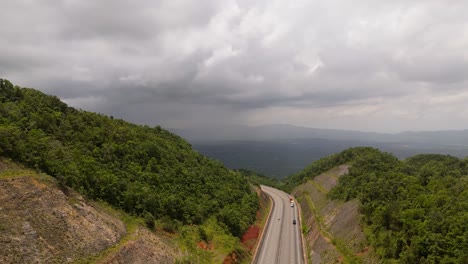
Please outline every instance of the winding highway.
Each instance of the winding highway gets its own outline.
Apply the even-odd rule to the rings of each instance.
[[[291,207],[290,204],[289,195],[277,189],[261,185],[263,191],[269,195],[272,199],[273,204],[271,213],[264,230],[263,237],[254,261],[254,263],[261,264],[303,264],[302,242],[300,230],[299,216],[298,215],[297,206]],[[294,219],[297,224],[292,224]]]

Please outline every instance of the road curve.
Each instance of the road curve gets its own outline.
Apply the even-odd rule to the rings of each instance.
[[[262,185],[261,189],[271,197],[273,204],[271,213],[265,228],[260,246],[257,253],[256,264],[303,264],[302,242],[298,217],[297,206],[291,207],[290,204],[289,195],[280,190]],[[296,220],[296,225],[293,224],[293,220]]]

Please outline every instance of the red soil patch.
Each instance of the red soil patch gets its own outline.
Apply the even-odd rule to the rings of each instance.
[[[239,263],[239,260],[236,254],[237,253],[232,253],[225,257],[225,258],[222,263],[223,264],[232,264]]]
[[[251,250],[252,250],[258,237],[260,232],[260,228],[259,227],[254,225],[254,226],[249,227],[249,228],[243,236],[242,235],[241,242],[245,245]]]
[[[213,246],[212,244],[208,244],[203,241],[201,241],[197,243],[197,246],[202,249],[207,250],[213,250]]]
[[[258,238],[260,230],[261,229],[257,226],[251,226],[247,231],[242,237],[241,241],[244,242],[248,241],[249,240]]]
[[[368,253],[369,251],[369,247],[365,247],[362,251],[356,254],[356,255],[360,257]]]

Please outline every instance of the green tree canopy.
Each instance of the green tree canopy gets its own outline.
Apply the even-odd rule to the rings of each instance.
[[[160,127],[140,126],[100,114],[79,110],[69,107],[54,96],[46,95],[36,90],[14,86],[9,81],[0,79],[0,155],[6,156],[59,178],[63,182],[91,198],[104,200],[115,206],[133,214],[142,215],[145,219],[169,217],[187,224],[198,224],[213,216],[218,217],[231,233],[238,235],[247,228],[252,220],[258,205],[256,196],[243,176],[226,168],[219,162],[207,158],[192,149],[191,145],[181,138]]]

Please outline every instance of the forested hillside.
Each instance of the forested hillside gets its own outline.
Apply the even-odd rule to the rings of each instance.
[[[360,201],[360,210],[363,216],[363,223],[365,227],[366,236],[384,263],[468,263],[468,177],[468,160],[442,155],[418,155],[401,161],[392,155],[372,148],[352,148],[327,158],[322,159],[312,164],[306,169],[290,178],[287,187],[295,186],[337,165],[345,163],[351,165],[349,173],[341,177],[337,186],[331,190],[330,197],[346,201],[356,198]]]
[[[270,186],[276,188],[281,189],[282,185],[283,184],[279,181],[273,178],[263,175],[251,170],[245,169],[238,169],[240,170],[235,170],[242,174],[251,184],[258,186],[263,185]]]
[[[130,213],[143,216],[147,219],[168,219],[174,223],[199,224],[210,218],[216,219],[227,231],[239,237],[254,219],[258,204],[256,195],[251,192],[248,183],[239,173],[228,170],[221,163],[207,158],[192,149],[190,144],[181,138],[159,127],[140,126],[99,114],[79,110],[69,107],[54,96],[46,95],[36,90],[14,86],[9,81],[0,79],[0,154],[47,173],[57,178],[62,184],[70,186],[91,198],[103,200]]]
[[[339,153],[328,156],[329,157],[322,158],[314,162],[309,165],[304,169],[298,172],[283,180],[284,184],[283,188],[288,192],[291,192],[293,188],[303,183],[304,183],[312,177],[318,176],[318,175],[327,171],[337,166],[348,163],[356,159],[361,159],[364,157],[373,153],[378,153],[380,152],[376,149],[364,147],[359,147],[355,148],[350,148]]]

